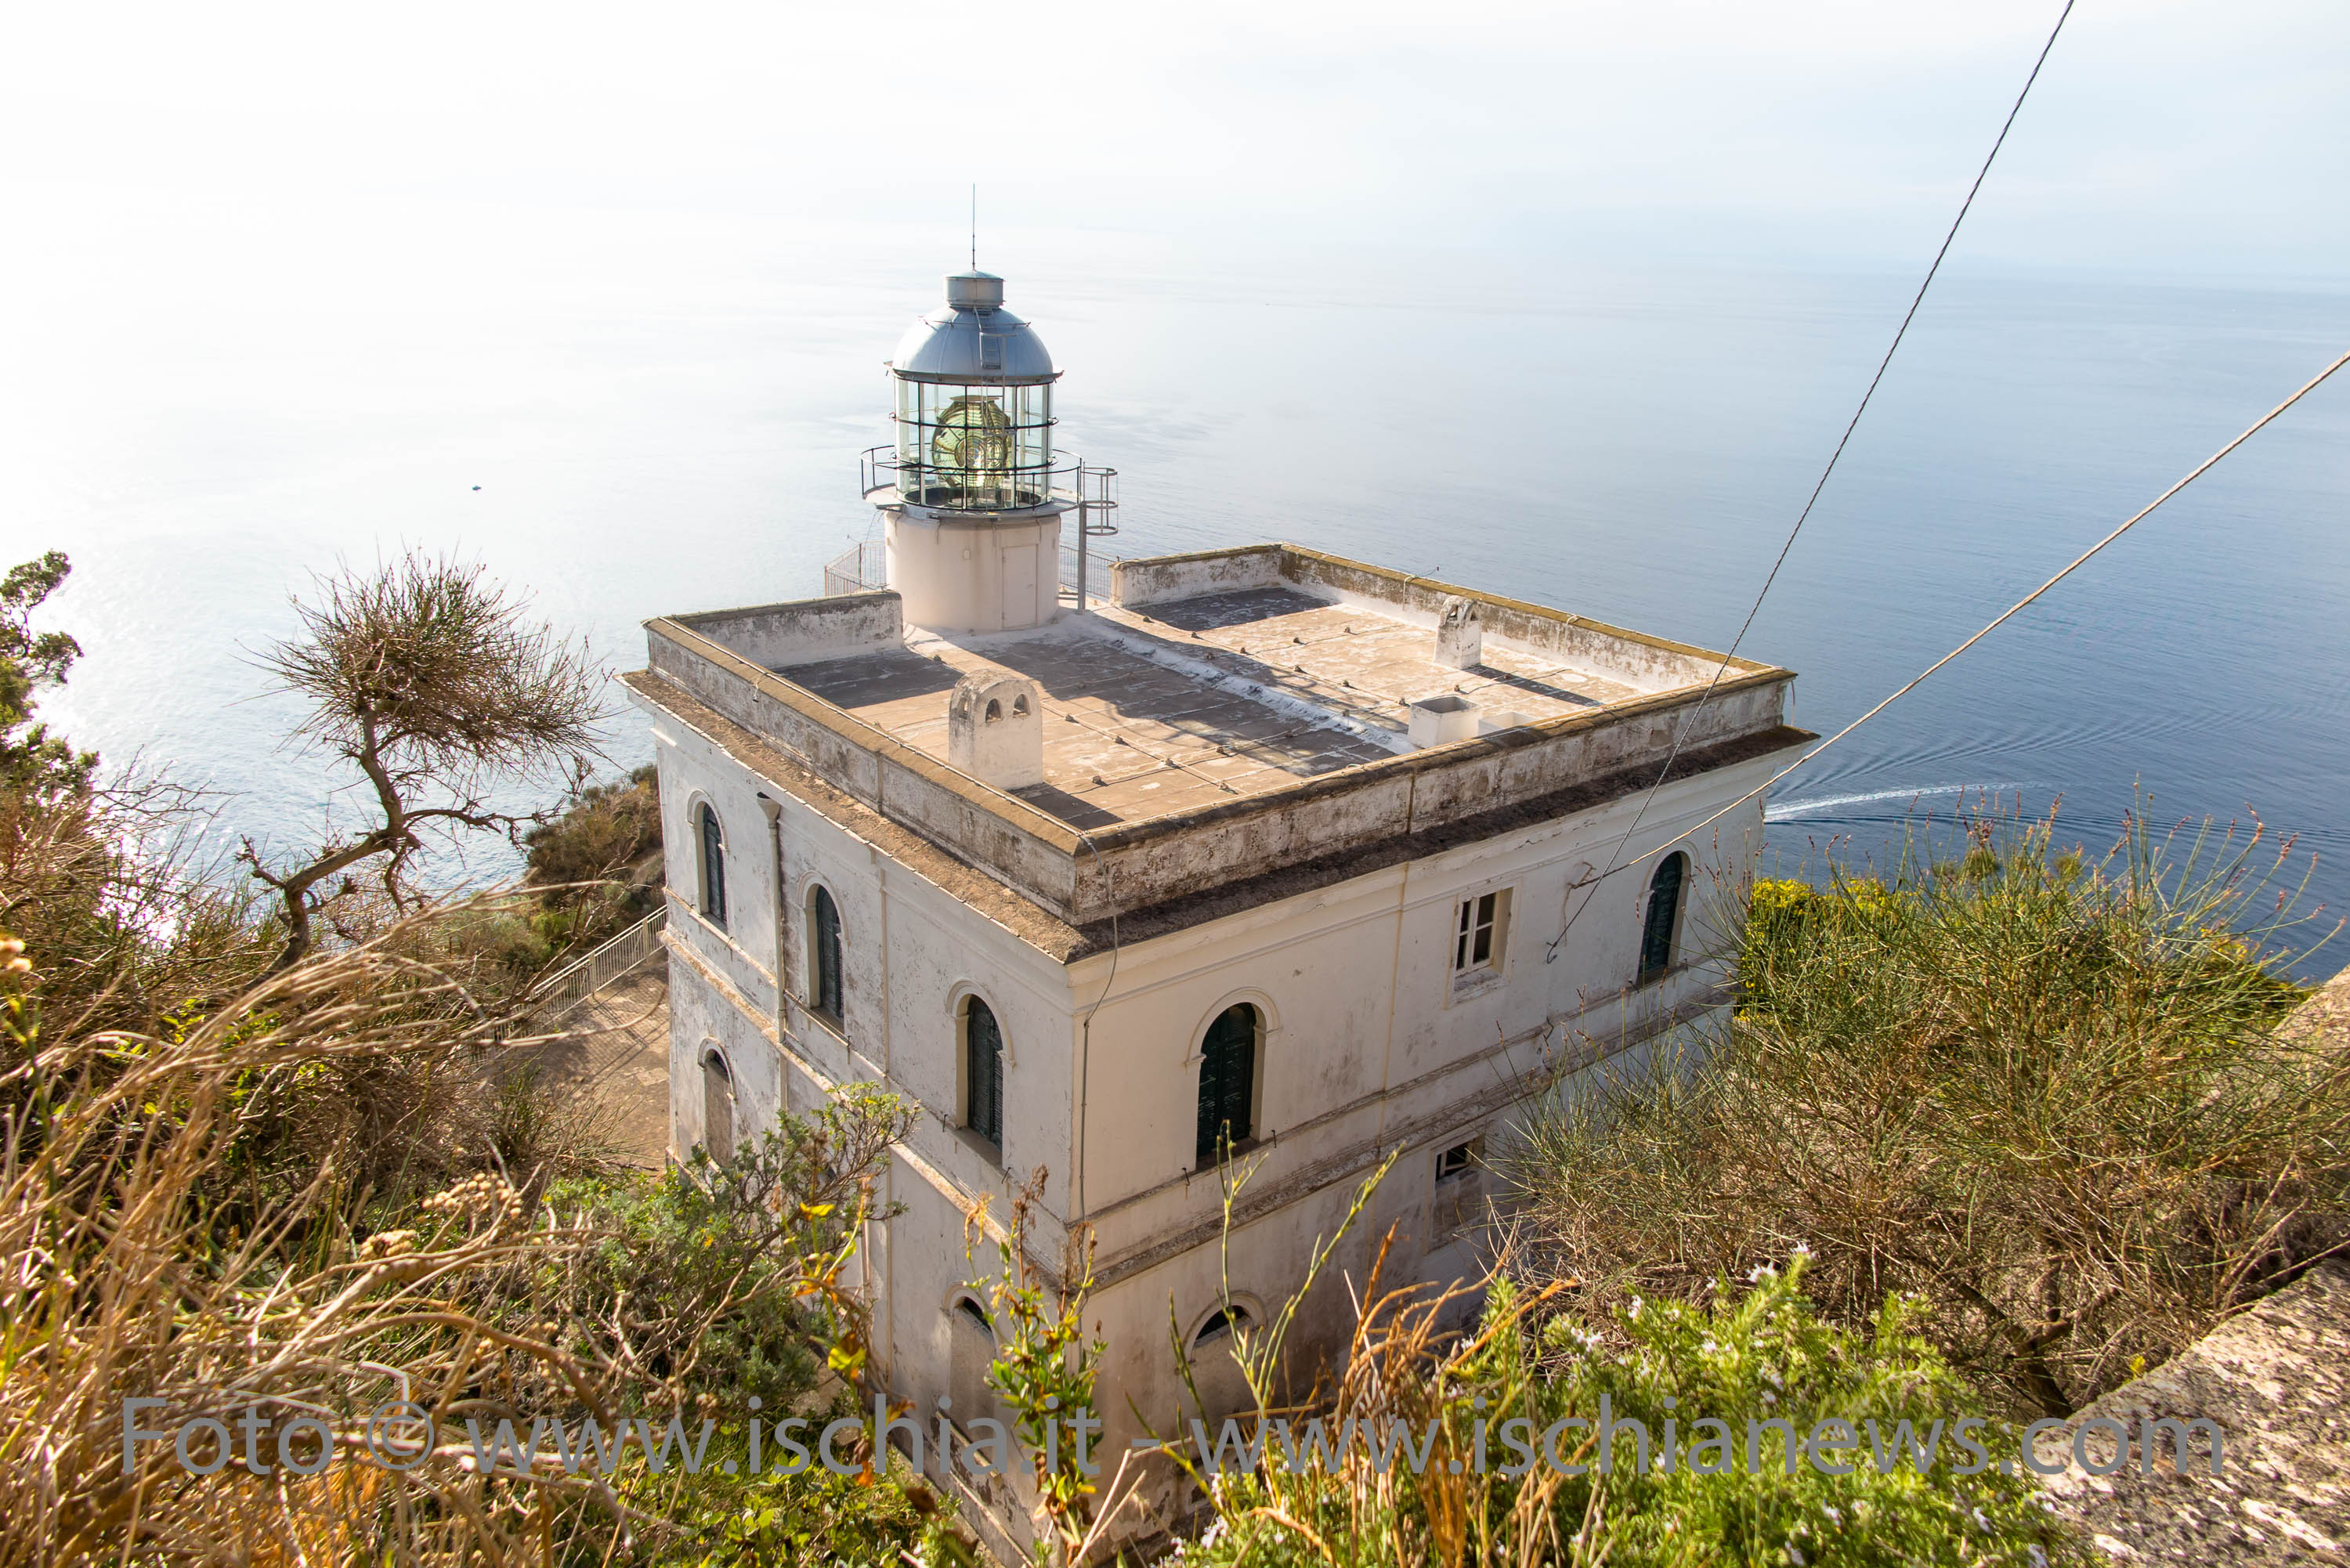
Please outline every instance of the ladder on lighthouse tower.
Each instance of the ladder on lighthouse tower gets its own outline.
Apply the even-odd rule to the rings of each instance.
[[[1094,467],[1080,462],[1076,471],[1074,498],[1076,502],[1078,524],[1075,550],[1075,584],[1077,608],[1084,610],[1089,603],[1088,573],[1088,541],[1116,535],[1119,530],[1114,518],[1118,505],[1116,469]]]

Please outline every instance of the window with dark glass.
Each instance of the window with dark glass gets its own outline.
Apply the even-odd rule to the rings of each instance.
[[[1252,1320],[1246,1308],[1236,1303],[1212,1313],[1201,1326],[1193,1340],[1194,1349],[1206,1346],[1228,1336],[1236,1329],[1248,1327]]]
[[[972,1132],[1000,1150],[1002,1144],[1002,1113],[1003,1045],[1000,1027],[987,1003],[974,996],[966,1002],[964,1028],[966,1061],[966,1126]]]
[[[722,827],[712,807],[705,801],[698,808],[701,862],[701,913],[713,924],[724,928],[726,921],[723,841]]]
[[[1464,900],[1459,908],[1453,968],[1456,972],[1465,972],[1492,966],[1495,960],[1502,895],[1497,890]]]
[[[837,1024],[843,1019],[843,990],[841,924],[837,906],[827,888],[816,887],[811,898],[810,1008]]]
[[[1661,861],[1653,876],[1649,888],[1641,943],[1638,980],[1645,981],[1662,974],[1672,963],[1675,934],[1688,865],[1687,856],[1676,852]]]
[[[1258,1011],[1251,1004],[1240,1003],[1225,1009],[1211,1023],[1202,1043],[1199,1085],[1195,1163],[1201,1169],[1218,1162],[1222,1146],[1242,1144],[1253,1136],[1253,1097],[1259,1025]]]
[[[1485,1184],[1482,1177],[1485,1168],[1485,1140],[1482,1134],[1442,1150],[1435,1163],[1430,1239],[1436,1243],[1475,1228],[1486,1219]]]

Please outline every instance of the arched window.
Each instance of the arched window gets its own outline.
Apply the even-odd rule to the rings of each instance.
[[[1225,1009],[1209,1027],[1201,1046],[1195,1149],[1195,1167],[1204,1169],[1219,1161],[1222,1145],[1243,1143],[1253,1135],[1253,1092],[1257,1045],[1261,1029],[1259,1010],[1248,1003],[1238,1003]]]
[[[1254,1319],[1248,1308],[1237,1303],[1227,1303],[1211,1314],[1193,1334],[1188,1358],[1191,1364],[1190,1380],[1208,1418],[1212,1421],[1252,1407],[1255,1402],[1239,1359],[1240,1347],[1233,1331],[1252,1327]]]
[[[1644,981],[1662,974],[1672,964],[1677,925],[1689,864],[1687,856],[1677,851],[1660,861],[1650,882],[1641,944],[1638,980]]]
[[[968,1431],[979,1417],[1003,1418],[997,1398],[988,1381],[988,1372],[999,1350],[989,1313],[978,1299],[967,1292],[958,1295],[949,1314],[949,1391],[952,1418]]]
[[[732,1078],[720,1054],[715,1049],[706,1051],[702,1063],[704,1118],[702,1147],[713,1160],[723,1163],[731,1159],[736,1150]]]
[[[811,897],[809,977],[811,1009],[837,1025],[844,1020],[841,926],[837,906],[828,890],[818,885]]]
[[[963,1031],[965,1052],[965,1127],[1000,1151],[1002,1145],[1002,1114],[1003,1044],[1000,1027],[990,1007],[975,995],[964,1003]]]
[[[1236,1329],[1248,1327],[1252,1321],[1247,1307],[1235,1303],[1213,1312],[1205,1321],[1194,1335],[1193,1347],[1195,1351],[1227,1337]]]
[[[723,833],[713,808],[706,802],[700,804],[696,810],[701,865],[700,910],[713,924],[723,929],[726,920]]]

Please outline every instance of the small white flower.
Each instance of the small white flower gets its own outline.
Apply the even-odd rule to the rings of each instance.
[[[1792,1253],[1793,1257],[1798,1259],[1808,1259],[1814,1255],[1812,1250],[1806,1242],[1799,1241],[1794,1248]]]
[[[1825,1516],[1833,1523],[1840,1525],[1842,1521],[1842,1517],[1839,1511],[1833,1506],[1824,1506],[1822,1511]]]
[[[1766,1406],[1775,1405],[1775,1396],[1766,1390],[1761,1395],[1762,1402]]]
[[[1981,1509],[1978,1507],[1972,1510],[1972,1517],[1979,1529],[1987,1532],[1992,1529],[1991,1523]]]
[[[1701,1353],[1707,1355],[1719,1354],[1721,1348],[1716,1342],[1709,1337],[1703,1340],[1700,1346]]]
[[[2048,1568],[2048,1558],[2044,1550],[2037,1543],[2027,1543],[2026,1550],[2033,1568]]]
[[[1806,1560],[1799,1549],[1790,1542],[1785,1549],[1791,1563],[1796,1568],[1804,1568]]]

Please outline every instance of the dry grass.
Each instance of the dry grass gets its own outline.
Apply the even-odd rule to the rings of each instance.
[[[167,1037],[120,1033],[43,1037],[28,996],[38,973],[7,977],[15,1068],[0,1079],[0,1563],[551,1562],[619,1560],[691,1545],[704,1520],[681,1476],[475,1473],[465,1421],[536,1416],[698,1415],[715,1389],[755,1386],[780,1399],[805,1393],[827,1352],[854,1358],[860,1309],[840,1284],[883,1149],[904,1128],[891,1107],[876,1103],[794,1127],[707,1180],[621,1187],[556,1186],[544,1202],[492,1166],[400,1210],[372,1187],[401,1085],[498,1048],[503,1021],[480,1012],[455,980],[382,942],[296,965]],[[306,1461],[324,1430],[336,1460],[317,1478],[254,1475],[241,1462],[192,1475],[169,1441],[140,1443],[124,1462],[124,1399],[161,1398],[140,1421],[169,1432],[195,1417],[262,1421],[257,1455],[272,1466],[278,1429],[299,1415],[320,1422],[289,1450]],[[395,1398],[415,1400],[437,1423],[433,1448],[404,1457],[366,1416]],[[288,1159],[277,1119],[299,1106],[307,1162]],[[190,1456],[208,1464],[213,1439],[203,1436]]]

